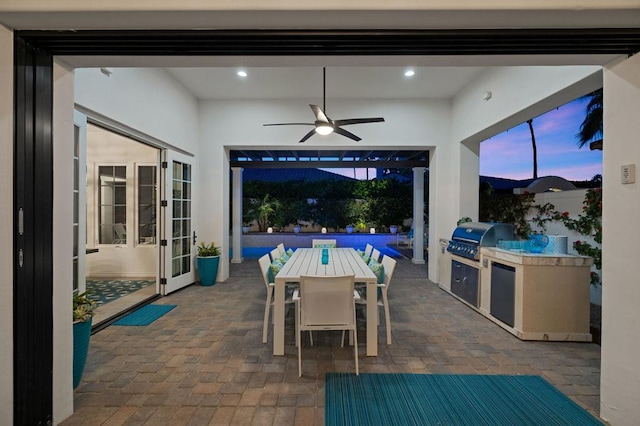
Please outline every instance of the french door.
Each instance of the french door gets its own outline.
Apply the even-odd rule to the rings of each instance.
[[[83,293],[86,289],[86,275],[87,205],[86,182],[86,167],[87,117],[78,111],[74,111],[74,136],[73,165],[74,171],[73,194],[73,292]]]
[[[165,295],[182,288],[195,282],[195,233],[197,225],[192,214],[195,192],[195,186],[193,158],[173,151],[164,150],[162,154],[162,181],[163,194],[161,208],[162,219],[163,223],[161,241],[161,294]]]

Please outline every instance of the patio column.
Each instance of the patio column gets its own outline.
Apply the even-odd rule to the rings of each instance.
[[[243,206],[242,204],[243,196],[242,192],[243,184],[242,176],[243,172],[243,168],[239,167],[231,167],[232,171],[232,203],[233,207],[232,216],[232,246],[233,256],[230,263],[243,263],[242,252],[242,218]]]
[[[425,167],[413,167],[413,230],[414,234],[412,263],[417,264],[425,264],[424,255],[424,177]]]

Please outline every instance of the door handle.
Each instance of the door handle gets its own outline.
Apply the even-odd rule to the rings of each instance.
[[[192,245],[196,245],[197,237],[195,229],[193,232],[192,243]]]

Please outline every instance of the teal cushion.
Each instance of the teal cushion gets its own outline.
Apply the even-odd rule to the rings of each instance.
[[[368,265],[372,271],[373,271],[377,278],[377,281],[379,284],[384,283],[384,266],[380,263],[372,259],[369,263]]]
[[[332,243],[329,243],[325,244],[317,244],[313,247],[316,248],[335,248],[336,246],[337,245]]]
[[[275,283],[275,277],[280,270],[284,265],[279,259],[277,259],[272,262],[267,272],[267,276],[270,283]]]
[[[369,256],[365,254],[362,258],[367,265],[368,263],[369,265],[370,259],[371,261],[370,256]]]
[[[413,228],[409,230],[407,234],[407,237],[412,238],[413,238],[414,232],[413,233]]]
[[[356,250],[356,251],[360,257],[363,257],[365,253],[363,250],[359,249]]]
[[[294,252],[293,249],[290,248],[286,250],[286,253],[289,257],[293,255]]]
[[[289,257],[286,253],[282,255],[279,259],[284,265],[288,260],[289,260],[290,256]]]

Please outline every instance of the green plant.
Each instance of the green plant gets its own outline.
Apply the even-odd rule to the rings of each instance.
[[[214,246],[214,242],[212,242],[208,245],[203,242],[202,241],[198,247],[197,245],[197,256],[202,257],[207,257],[218,256],[222,253],[221,252],[220,248]]]
[[[88,295],[91,293],[88,291],[84,291],[86,292],[80,294],[76,292],[73,296],[73,322],[85,322],[90,320],[94,315],[97,307],[95,301],[89,299]]]
[[[467,223],[472,221],[472,219],[466,216],[465,217],[461,217],[457,222],[458,227],[459,226],[464,223]]]

